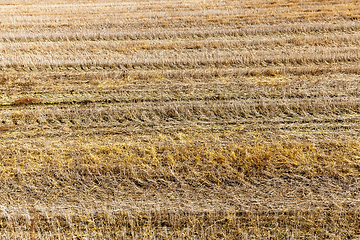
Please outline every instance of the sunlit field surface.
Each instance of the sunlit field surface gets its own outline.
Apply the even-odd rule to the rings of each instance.
[[[277,0],[240,1],[236,0],[121,0],[37,0],[2,0],[0,4],[0,239],[355,239],[360,237],[360,5],[356,0]]]

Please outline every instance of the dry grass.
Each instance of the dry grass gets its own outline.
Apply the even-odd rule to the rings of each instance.
[[[1,1],[0,19],[0,239],[316,239],[359,239],[360,115],[360,51],[360,9],[357,1],[268,0],[248,1],[227,0],[189,1],[120,1],[109,0],[79,1],[59,0],[49,1]]]

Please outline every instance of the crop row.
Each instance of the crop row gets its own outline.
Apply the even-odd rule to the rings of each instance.
[[[282,23],[274,25],[262,24],[236,27],[232,26],[224,27],[220,25],[218,26],[176,27],[167,28],[161,27],[154,27],[147,29],[139,29],[120,26],[98,27],[91,25],[85,28],[60,27],[55,29],[45,29],[30,31],[22,29],[16,30],[6,30],[0,31],[1,34],[0,41],[7,42],[21,41],[21,42],[44,41],[56,41],[111,40],[145,40],[201,38],[218,37],[235,37],[251,35],[266,35],[278,33],[300,33],[346,31],[349,32],[359,30],[360,24],[356,21],[340,21],[333,23],[318,21],[305,24],[296,22],[294,23]]]
[[[110,53],[106,54],[92,54],[88,53],[72,54],[39,54],[15,55],[11,54],[5,55],[0,64],[3,67],[33,67],[40,66],[40,68],[63,67],[80,67],[84,66],[91,67],[113,67],[123,69],[143,68],[148,69],[166,68],[175,69],[207,67],[213,67],[222,68],[230,66],[234,67],[267,66],[315,64],[324,63],[357,62],[360,58],[358,48],[346,47],[348,48],[338,48],[318,48],[314,49],[294,51],[290,53],[277,50],[271,51],[223,51],[217,50],[205,52],[177,52],[173,53],[164,51],[151,53],[143,52],[131,55]]]
[[[131,121],[139,123],[153,123],[165,121],[190,121],[194,122],[201,121],[224,121],[235,120],[239,121],[249,119],[263,118],[268,119],[279,117],[304,118],[308,117],[325,116],[355,115],[359,114],[359,100],[355,97],[346,97],[338,98],[320,97],[322,98],[300,99],[287,99],[277,100],[271,99],[249,100],[215,101],[183,101],[156,103],[147,103],[115,104],[106,105],[98,104],[93,104],[69,106],[65,108],[60,106],[37,106],[22,108],[3,108],[1,111],[1,122],[7,126],[20,125],[20,126],[45,124],[58,122],[73,125],[81,124],[86,125],[96,123],[107,122],[122,123],[127,121]]]
[[[0,51],[4,54],[28,54],[32,55],[41,54],[45,54],[50,52],[56,54],[61,53],[66,55],[70,53],[105,54],[108,52],[115,53],[135,53],[139,51],[173,50],[178,51],[187,51],[192,50],[207,51],[215,49],[232,50],[243,48],[259,50],[261,49],[269,51],[269,47],[272,50],[279,49],[284,50],[290,48],[292,50],[299,51],[299,49],[312,46],[318,49],[341,47],[356,47],[359,45],[360,35],[352,33],[325,34],[314,34],[302,36],[292,35],[284,37],[273,36],[261,37],[254,39],[249,37],[245,37],[234,39],[213,39],[211,38],[203,40],[178,40],[169,41],[165,40],[123,41],[85,41],[63,42],[31,42],[21,43],[17,42],[3,43]],[[310,51],[315,49],[308,49]]]
[[[261,77],[252,77],[237,79],[226,79],[222,78],[222,81],[217,78],[207,79],[197,82],[157,82],[155,78],[153,81],[144,81],[130,82],[126,85],[110,90],[111,86],[119,85],[121,81],[109,80],[103,76],[96,85],[91,88],[91,84],[87,88],[79,87],[75,88],[78,84],[70,80],[68,82],[56,83],[58,88],[63,84],[62,91],[52,92],[51,88],[47,91],[43,88],[39,91],[29,91],[29,86],[24,86],[24,90],[15,94],[9,94],[10,88],[7,92],[0,95],[0,106],[18,106],[30,104],[45,105],[65,105],[78,104],[101,103],[105,104],[116,103],[133,103],[146,102],[163,103],[181,101],[215,101],[269,99],[304,99],[324,97],[359,97],[360,84],[355,76],[349,76],[347,80],[343,80],[341,75],[338,76],[332,75],[325,77],[312,77],[313,79],[285,76]],[[41,82],[35,84],[41,86]],[[69,91],[72,86],[73,90]],[[16,86],[11,89],[16,89]]]
[[[41,98],[46,102],[71,102],[81,100],[96,101],[101,99],[105,101],[126,99],[130,100],[138,98],[139,102],[145,99],[173,99],[192,98],[197,99],[202,98],[201,94],[216,97],[226,99],[235,94],[240,94],[235,98],[246,98],[246,91],[255,98],[261,95],[271,98],[283,96],[289,98],[296,96],[301,97],[327,95],[332,96],[357,95],[358,84],[356,75],[360,73],[360,67],[356,64],[349,63],[345,64],[324,64],[317,65],[274,67],[260,67],[238,68],[228,67],[223,69],[208,67],[193,69],[185,69],[177,70],[173,69],[137,70],[123,70],[113,66],[109,67],[71,67],[33,68],[25,67],[1,68],[0,83],[0,89],[5,94],[1,96],[1,102],[5,105],[10,104],[18,98],[27,97]],[[107,98],[101,95],[107,93],[109,90],[111,97]],[[156,92],[157,87],[165,93],[162,97],[160,92]],[[318,88],[316,84],[321,84],[323,88]],[[343,79],[345,73],[348,79]],[[51,84],[45,82],[50,80]],[[120,94],[124,94],[121,98]]]

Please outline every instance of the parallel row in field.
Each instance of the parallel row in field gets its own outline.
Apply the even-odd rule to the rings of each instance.
[[[110,66],[116,66],[124,69],[143,68],[147,69],[166,68],[173,68],[178,69],[204,67],[202,66],[223,68],[228,66],[237,67],[264,66],[292,65],[297,64],[316,64],[323,63],[358,62],[360,59],[360,53],[357,47],[349,47],[341,48],[337,47],[331,48],[327,48],[315,47],[307,49],[299,48],[301,49],[292,48],[291,53],[284,53],[285,49],[269,51],[265,50],[255,50],[235,51],[229,52],[229,50],[211,50],[192,52],[177,52],[164,50],[152,52],[142,52],[130,54],[119,53],[112,51],[107,52],[102,49],[100,53],[83,52],[79,54],[72,50],[65,53],[53,51],[52,55],[45,53],[35,54],[37,53],[24,54],[14,55],[13,51],[9,50],[10,54],[4,54],[2,64],[4,67],[15,66],[40,67],[62,66],[66,67],[70,66],[99,66],[103,67]]]
[[[201,101],[151,102],[135,103],[89,103],[81,105],[63,105],[53,106],[49,105],[27,106],[14,106],[3,108],[1,112],[0,127],[3,143],[17,139],[42,138],[56,139],[65,135],[71,139],[81,136],[122,136],[126,138],[134,135],[141,143],[142,135],[151,137],[152,134],[162,134],[173,136],[180,132],[186,133],[196,141],[205,141],[208,136],[217,138],[225,142],[241,142],[243,137],[257,132],[278,136],[291,136],[295,139],[314,138],[313,141],[318,142],[317,138],[322,136],[335,137],[342,139],[354,140],[359,139],[359,98],[355,97],[337,98],[321,97],[323,98],[271,100],[258,99],[243,101],[239,100],[219,101],[210,100],[205,103]]]
[[[250,25],[243,28],[231,26],[212,26],[194,27],[190,28],[186,26],[174,27],[167,29],[163,29],[163,27],[144,28],[133,26],[126,28],[122,26],[100,26],[92,28],[85,28],[82,26],[74,27],[43,29],[40,31],[41,28],[33,30],[29,29],[3,30],[1,38],[3,42],[10,41],[22,42],[41,41],[60,41],[93,40],[147,40],[170,39],[186,39],[222,36],[225,37],[253,35],[261,35],[295,33],[310,32],[308,33],[319,32],[323,32],[344,31],[351,32],[359,29],[359,25],[358,21],[341,20],[333,22],[310,22],[305,25],[304,23],[281,23],[273,25],[262,24],[256,25]]]

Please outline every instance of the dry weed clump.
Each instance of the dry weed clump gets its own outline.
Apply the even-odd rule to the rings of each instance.
[[[39,103],[41,102],[41,99],[37,98],[36,98],[26,97],[28,98],[24,98],[18,99],[14,101],[14,105],[26,105],[30,104]]]
[[[0,239],[311,239],[359,239],[359,172],[360,140],[359,113],[360,85],[359,80],[360,6],[356,0],[248,1],[221,0],[207,1],[120,1],[110,0],[74,1],[65,0],[47,1],[41,0],[0,3],[0,203]]]

